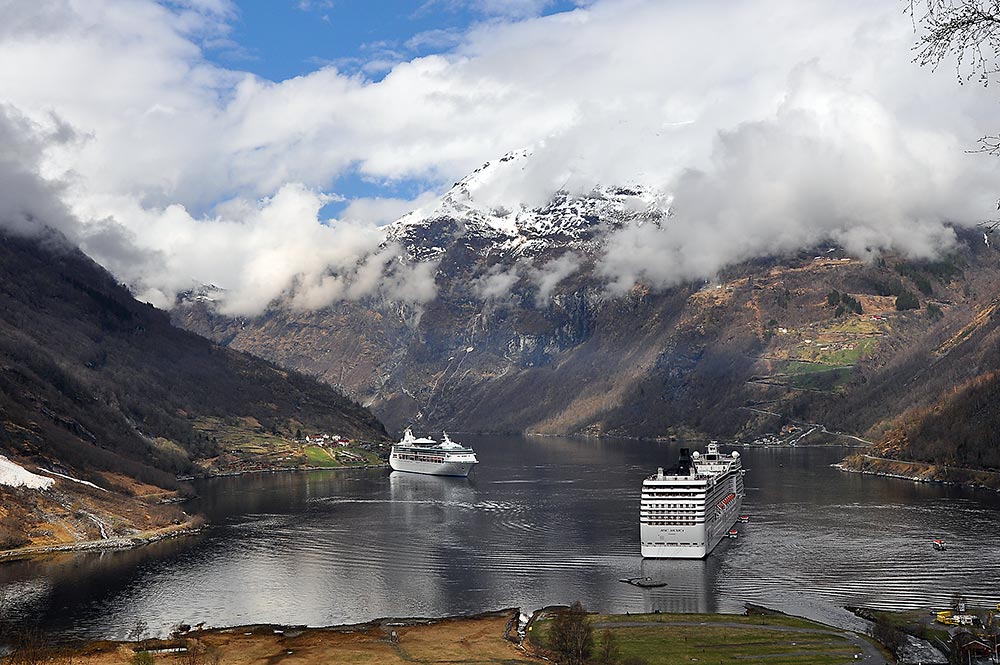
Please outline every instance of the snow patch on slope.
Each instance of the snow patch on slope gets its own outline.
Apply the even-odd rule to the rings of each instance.
[[[33,473],[16,464],[3,455],[0,455],[0,485],[4,485],[14,487],[27,487],[33,489],[47,489],[55,483],[54,479],[44,477]]]
[[[57,472],[44,469],[39,469],[41,472],[59,477],[76,483],[86,485],[99,490],[107,492],[109,491],[91,482],[82,480]]]
[[[490,246],[519,255],[531,255],[552,246],[564,246],[577,249],[602,239],[610,231],[647,222],[659,223],[669,215],[671,197],[639,184],[620,186],[595,186],[587,192],[571,192],[564,189],[551,190],[541,205],[532,205],[520,202],[516,198],[532,153],[527,148],[509,153],[497,161],[487,163],[458,182],[437,201],[408,213],[386,227],[387,239],[405,245],[419,260],[433,258],[445,250],[439,246],[430,247],[427,240],[433,236],[433,229],[450,220],[461,222],[456,232],[486,240]]]

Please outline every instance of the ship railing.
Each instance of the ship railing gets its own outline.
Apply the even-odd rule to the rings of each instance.
[[[692,475],[681,475],[681,476],[665,474],[661,477],[654,473],[647,477],[646,480],[656,481],[659,480],[703,480],[712,478],[720,474],[710,474],[696,473]]]

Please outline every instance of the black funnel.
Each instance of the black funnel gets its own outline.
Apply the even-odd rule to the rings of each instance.
[[[677,475],[689,475],[692,465],[692,460],[690,448],[681,448],[680,450],[677,468]]]

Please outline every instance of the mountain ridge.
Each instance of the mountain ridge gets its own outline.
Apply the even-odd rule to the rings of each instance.
[[[280,302],[258,317],[231,319],[214,314],[210,302],[184,302],[172,312],[178,325],[334,384],[373,408],[393,430],[407,425],[472,431],[659,437],[681,435],[753,438],[792,422],[821,422],[830,429],[881,440],[899,416],[934,404],[996,362],[974,323],[989,312],[992,293],[1000,292],[1000,270],[995,253],[975,230],[951,227],[957,243],[937,260],[914,260],[890,253],[860,261],[833,243],[732,264],[710,281],[692,280],[657,290],[641,282],[621,295],[610,293],[601,260],[610,233],[628,226],[671,224],[669,198],[640,188],[604,187],[580,195],[558,190],[544,205],[496,208],[487,191],[498,167],[515,168],[529,153],[520,152],[497,164],[488,164],[457,184],[436,203],[404,216],[386,228],[386,242],[399,245],[407,261],[435,261],[437,298],[418,307],[380,297],[304,311]],[[936,362],[936,376],[919,379]]]
[[[0,452],[20,466],[65,475],[78,482],[55,475],[55,488],[44,491],[0,485],[0,546],[43,545],[132,534],[185,519],[175,506],[156,506],[156,501],[177,494],[176,476],[201,469],[206,461],[229,456],[226,440],[238,433],[294,432],[297,427],[315,431],[331,431],[355,438],[384,442],[384,429],[370,413],[330,387],[235,350],[224,348],[172,325],[168,314],[133,299],[128,290],[58,234],[52,233],[37,239],[8,234],[0,236]]]

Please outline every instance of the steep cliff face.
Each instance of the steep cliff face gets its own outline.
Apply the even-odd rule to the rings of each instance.
[[[924,381],[914,390],[899,387],[899,380],[914,381],[927,364],[924,355],[972,321],[997,289],[997,255],[974,234],[963,235],[960,250],[938,262],[910,262],[891,256],[866,264],[829,247],[733,266],[711,283],[686,284],[660,292],[637,286],[623,296],[610,296],[597,262],[608,230],[628,225],[670,223],[665,199],[635,187],[603,188],[578,197],[559,193],[543,206],[513,210],[488,205],[477,193],[491,182],[488,167],[457,184],[439,203],[408,215],[387,228],[387,241],[400,244],[412,260],[437,261],[437,299],[419,308],[388,301],[343,302],[319,311],[298,311],[280,303],[255,319],[228,319],[213,313],[210,303],[188,300],[173,312],[177,323],[215,340],[317,376],[371,406],[392,430],[414,422],[422,427],[501,432],[572,433],[660,436],[683,432],[729,435],[776,429],[786,418],[819,419],[831,428],[872,433],[903,409],[933,402],[941,391],[976,374],[959,361],[937,381]]]

